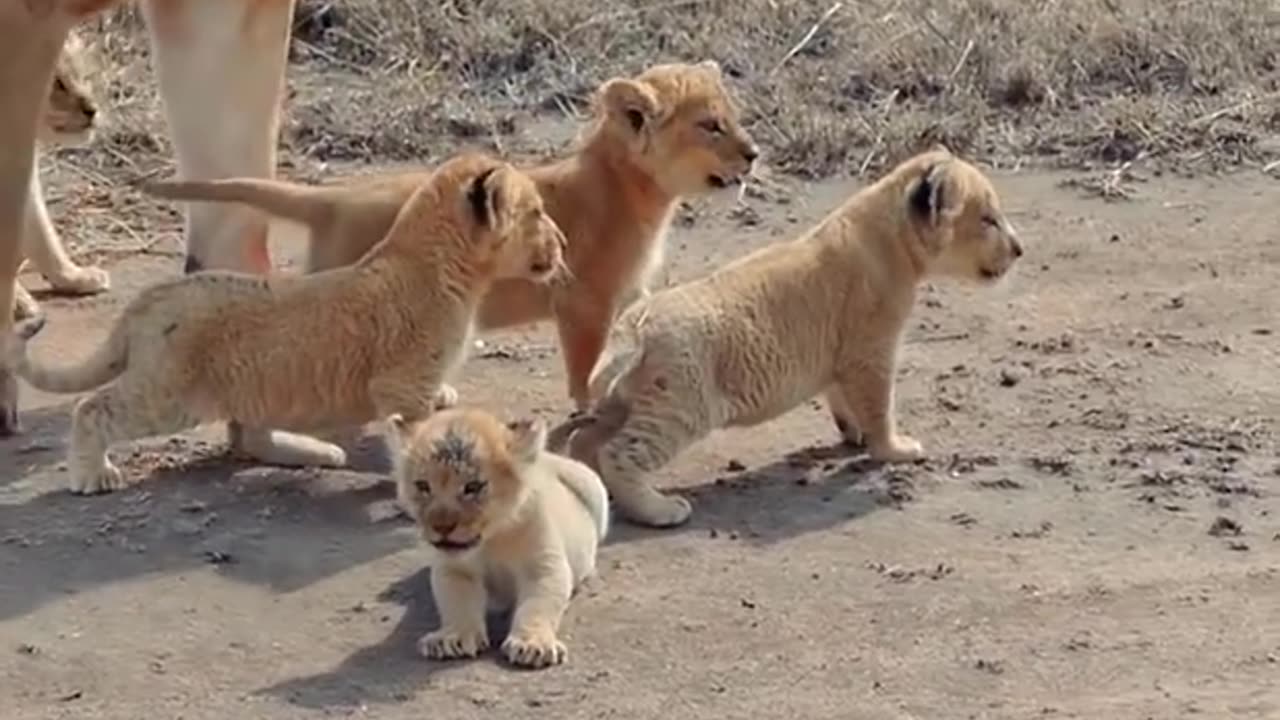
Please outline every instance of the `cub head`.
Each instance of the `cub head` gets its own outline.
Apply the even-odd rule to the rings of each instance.
[[[908,217],[925,259],[925,272],[931,275],[948,276],[992,284],[1003,278],[1024,251],[1012,225],[1001,209],[999,197],[989,179],[973,165],[951,154],[946,148],[939,147],[906,160],[897,170],[906,175],[904,203]]]
[[[528,472],[546,446],[546,428],[540,421],[519,421],[505,424],[487,412],[473,409],[453,408],[434,413],[423,421],[408,423],[397,414],[390,419],[398,501],[418,526],[422,539],[444,553],[462,553],[474,548],[516,517],[529,492]]]
[[[720,67],[714,60],[693,64],[665,64],[654,66],[634,78],[615,78],[603,83],[596,96],[601,131],[620,143],[633,164],[650,176],[665,192],[673,196],[701,194],[740,183],[759,155],[758,148],[740,124],[738,112],[724,85]]]
[[[541,195],[532,179],[512,166],[480,154],[469,154],[449,160],[438,168],[436,176],[455,191],[454,201],[466,227],[463,232],[479,260],[498,278],[522,278],[542,283],[562,278],[567,269],[563,257],[567,241],[561,229],[546,212]]]
[[[45,142],[64,145],[72,145],[87,142],[91,139],[96,128],[95,121],[97,107],[84,76],[83,45],[75,33],[68,35],[58,61],[39,130],[39,138]]]

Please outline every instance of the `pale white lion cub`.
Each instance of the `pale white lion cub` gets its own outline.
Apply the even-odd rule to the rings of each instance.
[[[435,552],[431,567],[432,588],[442,627],[421,637],[418,650],[427,657],[442,659],[474,656],[490,646],[484,613],[514,607],[511,631],[500,648],[510,663],[539,668],[564,662],[568,652],[556,634],[564,612],[577,587],[595,571],[597,548],[608,532],[608,495],[598,475],[580,462],[547,451],[545,426],[538,420],[504,424],[487,412],[458,408],[442,411],[414,424],[393,416],[391,445],[395,448],[395,477],[399,500]]]
[[[647,525],[668,526],[685,522],[692,509],[687,499],[659,494],[644,481],[692,443],[718,428],[756,425],[782,414],[822,392],[846,440],[865,443],[873,459],[902,462],[923,456],[921,443],[899,432],[895,421],[893,385],[900,339],[919,286],[927,277],[948,276],[993,283],[1006,273],[1023,251],[990,182],[979,170],[941,148],[911,158],[850,199],[798,239],[762,248],[706,277],[656,293],[629,306],[613,327],[605,353],[590,378],[593,410],[558,427],[551,435],[570,437],[572,454],[598,470],[623,516]]]

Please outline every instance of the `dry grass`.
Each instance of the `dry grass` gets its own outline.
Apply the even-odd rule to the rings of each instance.
[[[935,139],[995,163],[1041,158],[1074,165],[1168,159],[1192,170],[1266,161],[1266,139],[1280,127],[1280,13],[1274,0],[890,0],[837,3],[826,0],[348,0],[328,2],[302,0],[296,19],[284,161],[431,161],[465,143],[485,144],[505,152],[544,154],[559,145],[543,131],[557,116],[583,113],[587,95],[602,79],[662,60],[715,58],[725,67],[771,167],[806,179],[870,171]],[[98,144],[77,154],[89,173],[141,172],[170,158],[138,13],[127,7],[102,18],[87,37],[108,61],[104,97],[115,114]]]

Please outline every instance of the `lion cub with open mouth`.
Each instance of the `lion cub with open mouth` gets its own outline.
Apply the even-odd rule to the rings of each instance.
[[[69,453],[70,489],[80,493],[107,491],[123,486],[122,474],[108,459],[107,450],[113,443],[184,430],[205,422],[234,419],[248,426],[313,429],[340,424],[359,424],[398,414],[414,420],[452,402],[441,386],[464,358],[478,305],[496,277],[522,277],[547,283],[562,267],[563,234],[546,213],[533,181],[506,163],[472,153],[445,162],[412,195],[381,242],[353,266],[307,276],[258,276],[226,271],[200,272],[149,287],[128,304],[105,342],[91,356],[71,367],[52,367],[30,360],[26,345],[44,324],[35,320],[18,327],[6,357],[15,373],[43,391],[71,393],[106,385],[78,403],[73,413]],[[318,464],[345,463],[342,449],[317,440]]]
[[[421,637],[418,650],[427,657],[442,659],[475,656],[489,646],[485,610],[515,608],[510,633],[500,648],[510,663],[539,668],[564,662],[568,651],[556,635],[564,612],[577,587],[595,570],[597,548],[608,532],[608,495],[598,475],[581,463],[546,451],[546,428],[539,420],[503,424],[486,411],[457,408],[442,411],[414,424],[395,416],[391,419],[398,498],[436,554],[431,567],[432,588],[442,627]]]
[[[899,432],[895,421],[893,387],[899,344],[919,286],[927,277],[948,276],[995,283],[1024,252],[990,182],[979,170],[941,148],[907,160],[877,182],[861,190],[799,239],[762,248],[703,278],[662,291],[632,305],[617,322],[591,379],[592,411],[559,426],[551,435],[569,437],[572,454],[598,470],[623,516],[646,525],[669,526],[685,522],[692,508],[683,497],[662,495],[646,484],[645,476],[660,469],[686,447],[718,428],[757,425],[782,414],[822,392],[846,440],[865,443],[873,459],[902,462],[923,456],[922,444]]]

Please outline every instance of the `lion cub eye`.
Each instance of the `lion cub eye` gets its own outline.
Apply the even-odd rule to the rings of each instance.
[[[473,497],[479,495],[487,486],[487,482],[480,480],[474,480],[466,483],[463,488],[463,494],[466,496]]]
[[[712,118],[699,123],[700,127],[707,132],[713,135],[724,135],[724,128],[721,122],[717,119]]]
[[[414,484],[417,490],[424,495],[431,495],[431,490],[430,485],[428,481],[424,479],[418,479]]]
[[[999,220],[995,216],[986,215],[988,216],[983,216],[982,221],[987,224],[993,227],[999,228],[1000,224]]]

